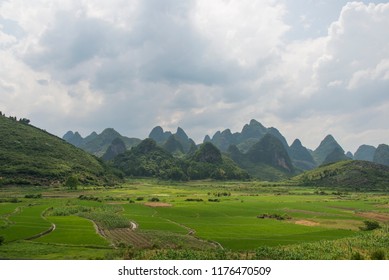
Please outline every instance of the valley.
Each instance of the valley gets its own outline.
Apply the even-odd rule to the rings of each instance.
[[[177,182],[148,179],[131,179],[115,187],[79,186],[76,191],[61,187],[13,187],[0,190],[0,235],[5,238],[0,250],[0,259],[195,259],[257,259],[352,259],[358,257],[370,260],[378,250],[388,257],[389,194],[383,193],[356,193],[327,188],[293,186],[286,183],[275,183],[227,181],[203,181]],[[364,230],[364,221],[376,221],[381,228],[373,230]]]
[[[101,134],[93,133],[84,139],[77,133],[68,132],[62,139],[29,124],[29,120],[0,115],[0,259],[286,259],[386,259],[389,255],[389,173],[387,145],[383,144],[376,148],[361,146],[354,159],[350,158],[330,134],[313,150],[306,149],[297,138],[291,146],[276,128],[266,128],[254,120],[243,127],[242,132],[232,133],[229,129],[204,138],[203,144],[196,144],[180,127],[174,134],[159,127],[154,128],[147,139],[123,137],[112,129],[105,129]]]

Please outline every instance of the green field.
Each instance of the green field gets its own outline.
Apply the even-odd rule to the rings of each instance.
[[[342,193],[328,189],[264,184],[256,182],[234,182],[200,181],[181,183],[147,180],[130,180],[119,187],[81,187],[72,191],[60,188],[4,188],[0,190],[0,197],[4,202],[0,203],[0,235],[6,239],[0,247],[0,259],[119,259],[123,258],[158,259],[173,258],[206,259],[210,258],[243,259],[249,258],[290,259],[348,259],[357,258],[372,259],[377,254],[386,258],[389,252],[388,224],[389,220],[389,195],[382,193]],[[381,228],[371,231],[361,230],[366,220],[378,222]],[[40,198],[25,198],[26,194],[41,194]]]

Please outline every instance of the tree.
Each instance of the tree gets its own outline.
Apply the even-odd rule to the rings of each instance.
[[[20,117],[19,122],[25,124],[29,124],[30,122],[30,120],[26,118],[21,118]]]
[[[78,179],[74,176],[69,176],[71,177],[68,177],[65,183],[65,185],[68,189],[75,190],[77,189],[79,183]]]
[[[0,236],[0,247],[4,242],[5,238],[2,236]]]

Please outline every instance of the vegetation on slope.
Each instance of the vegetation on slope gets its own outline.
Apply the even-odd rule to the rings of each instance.
[[[389,167],[382,165],[366,161],[350,160],[346,160],[322,166],[314,170],[308,171],[293,178],[292,181],[303,185],[341,188],[360,191],[389,191]]]
[[[119,155],[113,159],[113,166],[123,171],[127,176],[146,177],[153,177],[165,179],[183,180],[187,180],[186,174],[182,171],[183,169],[182,162],[174,157],[165,150],[157,145],[155,141],[149,138],[147,138],[140,143],[139,145],[124,153]]]
[[[315,149],[312,154],[315,161],[318,165],[322,164],[328,155],[334,151],[334,149],[338,148],[339,149],[344,153],[344,152],[343,148],[339,145],[332,135],[327,135],[321,142],[319,146]]]
[[[239,166],[245,170],[252,176],[264,180],[275,181],[288,178],[295,174],[295,170],[287,151],[280,140],[276,137],[268,133],[258,142],[249,149],[247,153],[242,154],[236,146],[230,146],[228,152],[230,156]]]
[[[167,151],[161,147],[153,140],[149,138],[143,141],[137,146],[128,151],[123,154],[117,156],[113,161],[113,166],[123,171],[127,176],[146,177],[154,177],[164,179],[180,180],[213,178],[214,179],[248,179],[248,174],[227,158],[222,156],[219,150],[210,143],[205,143],[192,155],[187,158],[176,158]]]
[[[76,177],[80,183],[87,184],[106,184],[110,183],[117,178],[108,170],[107,166],[95,157],[67,143],[63,140],[44,131],[32,126],[25,122],[17,121],[13,118],[8,118],[0,115],[0,184],[5,185],[13,184],[26,185],[37,185],[60,184],[64,183],[70,176]]]

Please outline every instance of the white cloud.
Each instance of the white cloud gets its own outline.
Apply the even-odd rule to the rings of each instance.
[[[106,127],[112,127],[129,136],[145,137],[154,125],[162,125],[171,130],[180,125],[197,141],[202,140],[205,133],[227,128],[237,131],[252,118],[280,129],[287,137],[289,142],[299,135],[312,148],[328,133],[333,133],[336,138],[344,137],[346,145],[354,147],[356,142],[372,143],[363,132],[370,129],[374,138],[380,133],[382,139],[388,136],[388,111],[380,109],[388,107],[389,69],[389,31],[384,27],[389,26],[389,4],[364,4],[360,2],[349,3],[339,10],[345,1],[317,2],[302,0],[292,3],[283,0],[219,1],[192,0],[183,2],[151,0],[77,1],[14,0],[0,3],[0,57],[3,65],[0,71],[0,109],[9,114],[30,118],[38,125],[60,135],[69,129],[82,131],[84,135],[94,130],[100,131]],[[293,12],[298,24],[302,20],[309,35],[293,38],[297,27],[286,21]],[[367,116],[375,116],[371,127],[358,125]],[[328,12],[319,23],[315,17],[319,7]]]
[[[237,62],[239,66],[254,66],[261,60],[273,55],[278,52],[278,47],[283,44],[282,37],[289,28],[282,20],[285,12],[285,7],[273,1],[239,1],[235,0],[229,1],[218,0],[214,1],[198,0],[193,15],[194,22],[199,32],[205,36],[209,41],[213,51],[216,54],[222,54],[224,58]]]

